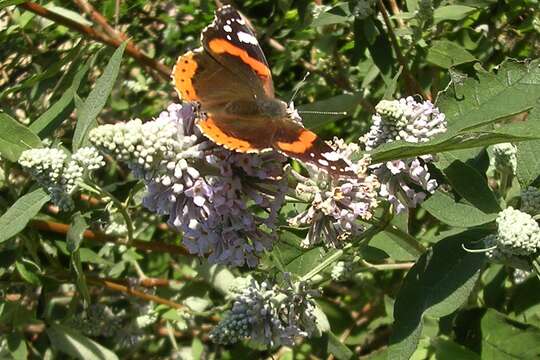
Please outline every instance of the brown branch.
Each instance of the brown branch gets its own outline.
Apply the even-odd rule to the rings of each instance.
[[[84,12],[89,15],[93,22],[100,26],[104,30],[106,34],[112,38],[118,38],[124,41],[128,38],[125,34],[116,30],[108,23],[107,19],[88,2],[84,0],[74,0],[75,4]]]
[[[79,23],[71,19],[50,11],[37,3],[30,2],[26,2],[19,5],[21,7],[33,13],[53,21],[67,27],[72,30],[76,31],[87,37],[99,42],[117,48],[123,42],[121,38],[111,37],[91,27]],[[159,81],[168,81],[172,70],[160,62],[154,59],[149,57],[143,53],[129,40],[126,49],[126,53],[134,59],[149,69],[152,76]],[[158,73],[159,77],[154,76],[154,70]]]
[[[394,32],[392,24],[389,17],[386,9],[382,0],[378,0],[377,5],[378,3],[379,10],[383,17],[383,19],[388,30],[388,34],[393,48],[396,54],[398,61],[402,67],[404,75],[406,79],[406,83],[407,91],[409,95],[420,94],[425,99],[432,100],[432,96],[429,92],[425,92],[417,81],[412,75],[409,70],[407,62],[402,53],[398,42]]]
[[[139,250],[154,252],[160,252],[188,256],[192,256],[184,247],[176,245],[157,242],[150,242],[138,240],[133,240],[130,245]],[[68,224],[54,222],[41,220],[31,220],[30,225],[35,229],[64,235],[68,233],[69,228]],[[120,242],[117,238],[96,231],[86,230],[83,234],[83,239],[101,243],[129,244]]]
[[[184,309],[185,306],[167,299],[154,295],[148,294],[144,292],[134,289],[128,286],[123,285],[107,280],[102,279],[96,277],[86,276],[87,282],[92,285],[101,286],[111,290],[116,291],[148,301],[150,301],[168,306],[172,308],[179,309]]]
[[[391,9],[393,15],[395,16],[399,26],[401,28],[405,27],[405,25],[403,19],[399,16],[401,13],[401,12],[397,4],[396,0],[388,0],[390,5],[390,9]]]

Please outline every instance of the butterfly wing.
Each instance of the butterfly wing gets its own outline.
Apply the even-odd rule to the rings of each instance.
[[[278,127],[273,142],[274,148],[291,157],[295,158],[304,162],[313,164],[318,167],[323,169],[330,174],[336,176],[355,177],[357,176],[346,161],[335,155],[335,151],[325,142],[313,132],[290,120],[282,120]]]
[[[183,100],[199,102],[206,117],[199,120],[197,124],[204,135],[214,142],[227,148],[241,152],[254,152],[265,149],[271,148],[271,140],[276,128],[261,115],[252,90],[245,82],[228,69],[223,66],[202,49],[183,54],[178,60],[173,71],[173,77],[176,89]]]
[[[251,88],[255,96],[274,98],[274,90],[270,68],[253,30],[244,16],[230,5],[226,5],[218,9],[213,22],[202,31],[201,41],[203,46],[207,52],[223,66],[245,81]]]

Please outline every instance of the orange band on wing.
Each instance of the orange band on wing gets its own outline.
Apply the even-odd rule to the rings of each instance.
[[[212,118],[208,118],[201,120],[197,124],[203,134],[215,143],[224,147],[230,150],[235,150],[239,152],[254,152],[258,150],[252,146],[249,142],[239,139],[227,134],[222,130],[218,126]]]
[[[308,130],[303,129],[300,133],[298,139],[292,142],[285,142],[277,141],[275,143],[279,150],[291,153],[300,154],[305,152],[312,147],[314,142],[317,138],[316,134]]]
[[[173,79],[174,79],[175,87],[180,96],[183,100],[191,101],[195,101],[199,100],[194,87],[192,80],[197,70],[197,64],[193,58],[194,57],[194,53],[190,51],[183,55],[178,58],[177,62],[174,67],[172,75]]]
[[[263,63],[249,56],[249,54],[244,50],[235,46],[227,41],[223,39],[214,39],[209,42],[209,46],[212,51],[219,54],[223,53],[227,53],[234,56],[240,57],[242,61],[250,66],[259,75],[265,77],[270,77],[271,73],[268,67]]]

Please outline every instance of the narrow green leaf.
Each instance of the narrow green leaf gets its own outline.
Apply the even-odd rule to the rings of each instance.
[[[69,252],[73,252],[79,249],[80,244],[83,238],[83,233],[88,227],[88,225],[85,218],[80,212],[76,212],[73,216],[69,229],[67,233],[67,249]]]
[[[444,172],[453,188],[457,193],[483,212],[487,214],[496,213],[502,211],[494,194],[489,187],[485,178],[475,169],[468,165],[458,160],[454,160],[444,171]]]
[[[61,325],[53,324],[46,331],[52,345],[55,350],[79,359],[82,360],[115,360],[119,358],[113,352],[75,330]]]
[[[290,272],[299,276],[303,276],[309,272],[317,265],[323,261],[324,251],[319,247],[315,247],[315,248],[305,251],[299,256],[295,258],[288,264],[284,264],[286,271]]]
[[[80,111],[77,115],[78,119],[73,138],[73,151],[76,151],[86,143],[88,134],[91,129],[97,125],[96,118],[105,105],[110,94],[115,84],[120,68],[122,58],[127,42],[124,42],[116,49],[100,78],[96,82],[95,86],[90,93],[84,103]]]
[[[28,352],[24,336],[21,332],[13,332],[7,336],[7,341],[8,349],[10,353],[14,360],[24,360],[28,359]]]
[[[328,332],[328,352],[333,355],[334,355],[336,359],[341,360],[347,360],[353,358],[354,354],[348,347],[344,345],[336,335],[331,332]]]
[[[71,256],[71,260],[72,266],[76,276],[76,281],[77,287],[80,293],[83,298],[86,305],[90,304],[90,296],[87,284],[85,275],[82,267],[82,263],[80,255],[80,249],[78,249],[73,252]]]
[[[540,141],[530,141],[517,144],[517,169],[516,176],[522,188],[525,188],[534,182],[540,175]]]
[[[20,276],[26,281],[31,284],[35,286],[37,286],[41,285],[41,282],[39,278],[34,272],[27,268],[27,267],[24,262],[20,261],[15,262],[15,266]]]
[[[417,259],[421,254],[414,248],[409,246],[400,239],[397,235],[387,232],[379,232],[370,240],[369,245],[386,253],[392,260],[397,261],[413,261]]]
[[[462,243],[478,239],[484,236],[486,232],[471,230],[439,241],[422,256],[408,273],[398,294],[394,307],[394,331],[390,340],[389,359],[409,359],[417,347],[422,330],[422,323],[424,314],[437,318],[450,314],[459,308],[468,297],[473,288],[485,259],[484,254],[470,253],[463,250]]]
[[[434,18],[434,22],[436,23],[447,20],[451,20],[455,21],[463,19],[476,10],[475,8],[467,6],[461,5],[449,5],[447,6],[442,6],[435,9],[433,14]]]
[[[457,227],[472,227],[488,223],[494,221],[497,215],[495,214],[487,214],[470,205],[455,202],[451,197],[439,191],[437,191],[428,199],[422,203],[422,208],[426,209],[433,216],[446,224]]]
[[[482,340],[482,359],[498,360],[517,359],[536,359],[540,358],[540,328],[515,321],[492,309],[488,309],[481,322]]]
[[[41,137],[45,137],[51,133],[62,121],[66,119],[73,109],[72,103],[74,95],[77,91],[83,78],[89,70],[89,64],[85,64],[79,69],[74,77],[71,85],[63,94],[57,102],[56,102],[40,116],[35,121],[30,124],[29,129]]]
[[[426,60],[435,65],[447,69],[451,67],[474,61],[477,59],[461,46],[453,42],[445,40],[438,40],[433,42],[429,48]]]
[[[21,4],[22,3],[27,1],[25,0],[2,0],[4,1],[0,1],[0,10],[4,8],[9,6]]]
[[[436,360],[453,360],[457,359],[462,360],[480,360],[480,356],[471,350],[449,339],[441,337],[431,339],[430,345],[434,347],[436,352]]]
[[[42,147],[40,138],[32,132],[25,126],[21,124],[11,117],[4,113],[0,113],[0,155],[9,160],[14,162],[17,161],[23,151],[33,148]]]
[[[0,233],[0,243],[4,242],[17,234],[25,228],[28,223],[40,210],[43,205],[50,200],[50,196],[43,189],[39,188],[19,198],[0,218],[0,229],[3,229]]]

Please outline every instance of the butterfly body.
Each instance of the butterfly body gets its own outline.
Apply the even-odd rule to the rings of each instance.
[[[231,150],[242,152],[258,152],[271,149],[277,150],[287,155],[316,165],[335,175],[356,176],[345,161],[325,155],[333,152],[333,149],[312,132],[293,120],[287,104],[275,97],[271,72],[263,52],[246,18],[231,6],[224,6],[216,11],[215,20],[202,32],[201,39],[202,47],[180,56],[173,71],[173,77],[176,89],[183,100],[199,102],[203,117],[196,123],[204,135],[214,142]]]

